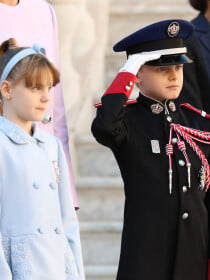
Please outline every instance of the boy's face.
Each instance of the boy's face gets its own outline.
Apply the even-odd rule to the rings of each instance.
[[[142,93],[149,97],[161,102],[164,102],[165,100],[178,98],[183,85],[183,65],[181,64],[179,65],[159,66],[155,66],[143,65],[139,70],[136,76],[136,83]]]

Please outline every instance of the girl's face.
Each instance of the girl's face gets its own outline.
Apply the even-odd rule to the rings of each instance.
[[[1,90],[4,98],[4,102],[3,115],[15,123],[21,126],[22,128],[33,121],[41,121],[44,117],[44,115],[50,100],[50,86],[46,85],[39,87],[34,86],[34,87],[27,88],[25,85],[25,81],[22,80],[16,84],[11,83],[13,82],[4,81]]]
[[[179,95],[183,85],[183,64],[179,65],[157,66],[143,65],[138,72],[137,75],[136,83],[142,93],[149,97],[158,101],[163,102],[169,99],[176,99]]]

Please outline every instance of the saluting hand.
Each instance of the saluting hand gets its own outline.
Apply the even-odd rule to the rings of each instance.
[[[142,64],[143,66],[146,62],[154,60],[159,59],[161,55],[159,52],[160,51],[153,51],[149,52],[143,52],[139,54],[135,54],[129,55],[128,59],[125,64],[119,71],[120,72],[129,72],[135,75],[139,72],[137,71],[141,68]]]

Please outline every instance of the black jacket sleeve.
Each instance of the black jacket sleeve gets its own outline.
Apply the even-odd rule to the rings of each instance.
[[[124,117],[125,115],[125,109],[124,105],[128,98],[125,94],[121,93],[116,93],[114,94],[108,94],[102,97],[102,106],[97,109],[97,113],[95,118],[92,124],[92,132],[97,141],[102,144],[111,148],[114,146],[117,146],[128,139],[128,126]]]
[[[133,89],[136,78],[134,74],[127,72],[120,72],[115,78],[109,87],[104,94],[102,98],[102,107],[98,108],[96,117],[93,122],[92,127],[92,132],[97,141],[103,145],[113,148],[119,145],[128,139],[128,125],[125,118],[125,104],[129,97]]]

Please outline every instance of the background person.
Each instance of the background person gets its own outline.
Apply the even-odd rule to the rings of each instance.
[[[179,101],[180,103],[185,102],[189,102],[197,107],[206,111],[210,113],[210,47],[210,0],[188,0],[191,6],[196,9],[200,12],[196,18],[192,20],[194,26],[194,30],[193,35],[188,38],[185,43],[187,47],[189,55],[193,59],[194,63],[187,65],[184,69],[184,82],[183,89],[180,96]]]

